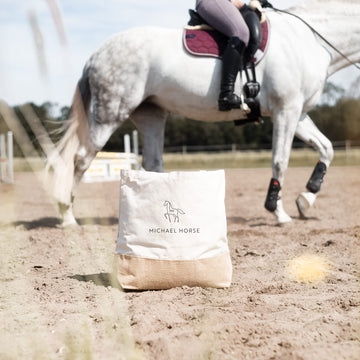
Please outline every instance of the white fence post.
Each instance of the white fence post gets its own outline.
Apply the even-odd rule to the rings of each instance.
[[[130,154],[131,152],[130,135],[126,134],[124,136],[124,150],[126,154]],[[128,168],[131,168],[131,163],[129,158],[127,158],[127,164]]]
[[[124,149],[125,153],[131,153],[130,138],[131,137],[127,134],[125,134],[124,137]]]
[[[138,133],[137,129],[136,131],[135,129],[132,134],[133,136],[133,152],[136,156],[138,159],[139,153],[138,134]],[[140,168],[140,164],[137,164],[135,167],[136,170],[139,170]]]
[[[11,131],[8,131],[6,138],[4,134],[0,134],[0,181],[5,182],[13,183],[14,179],[13,160],[13,135]],[[7,140],[7,146],[5,145]]]
[[[6,173],[6,153],[5,140],[5,136],[4,134],[0,134],[0,152],[1,170],[1,181],[5,181]]]
[[[13,133],[10,131],[8,131],[7,136],[7,154],[8,182],[13,183],[14,181],[14,176],[13,157]]]
[[[137,130],[134,130],[132,134],[133,136],[133,153],[138,156],[139,155],[138,144],[138,134]]]
[[[345,149],[346,157],[348,156],[351,149],[351,142],[350,140],[346,140],[345,143]]]

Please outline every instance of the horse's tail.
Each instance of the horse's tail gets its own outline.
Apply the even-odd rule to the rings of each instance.
[[[72,189],[75,184],[74,177],[76,154],[90,141],[89,132],[89,110],[91,98],[91,91],[89,81],[89,67],[85,66],[82,76],[78,82],[70,111],[70,116],[68,120],[63,123],[63,136],[58,142],[55,150],[48,156],[46,170],[47,176],[52,168],[53,174],[51,181],[51,192],[56,201],[63,204],[70,204],[72,195]],[[78,182],[80,179],[76,179]]]

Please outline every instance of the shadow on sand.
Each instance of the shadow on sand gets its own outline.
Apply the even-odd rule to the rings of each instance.
[[[46,217],[31,221],[17,221],[10,224],[15,227],[22,226],[27,230],[31,230],[41,228],[52,228],[61,227],[61,223],[59,218],[51,217]],[[76,219],[79,225],[93,225],[110,226],[118,224],[118,218],[114,217],[85,217],[83,218],[78,218]]]

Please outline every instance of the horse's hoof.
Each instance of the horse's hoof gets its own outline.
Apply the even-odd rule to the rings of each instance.
[[[275,216],[277,221],[277,225],[284,225],[292,222],[292,218],[286,213],[283,207],[282,200],[280,199],[277,200],[277,205],[275,211],[273,212]]]
[[[296,203],[300,218],[302,219],[306,219],[307,218],[306,214],[309,209],[314,203],[316,199],[316,194],[315,194],[311,192],[304,192],[300,194],[296,200]]]
[[[61,227],[64,228],[78,228],[80,226],[76,221],[75,219],[68,219],[70,220],[65,220],[61,223]]]
[[[281,226],[284,225],[288,224],[292,222],[292,218],[288,215],[285,213],[286,214],[277,215],[276,213],[277,221],[277,225]]]
[[[309,205],[305,198],[300,194],[296,200],[296,204],[299,214],[300,219],[306,219],[306,211],[308,210],[309,206]]]

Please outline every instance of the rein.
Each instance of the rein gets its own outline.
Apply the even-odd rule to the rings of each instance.
[[[304,19],[297,15],[287,11],[276,8],[266,0],[264,1],[260,1],[263,7],[267,7],[272,9],[276,12],[278,12],[286,14],[292,16],[296,18],[302,22],[315,34],[329,46],[352,65],[356,67],[359,71],[360,70],[360,66],[356,63],[352,61],[343,53],[339,50],[323,36],[313,27],[307,22]]]

